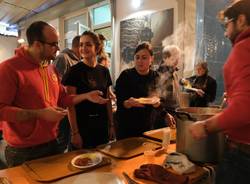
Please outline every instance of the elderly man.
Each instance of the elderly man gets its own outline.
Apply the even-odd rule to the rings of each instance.
[[[225,89],[227,93],[228,106],[222,112],[206,120],[196,122],[190,127],[190,131],[195,138],[199,139],[207,136],[208,134],[220,131],[224,131],[227,136],[227,148],[222,161],[219,165],[218,171],[216,179],[216,183],[223,184],[241,184],[249,183],[250,179],[250,112],[249,108],[250,100],[250,87],[249,83],[250,79],[250,32],[250,0],[242,0],[234,3],[221,12],[221,17],[224,22],[225,30],[225,36],[231,40],[233,47],[231,52],[224,66]]]
[[[22,47],[16,51],[16,55],[0,64],[0,81],[1,85],[0,92],[0,121],[3,121],[3,136],[7,143],[5,154],[8,166],[13,166],[21,164],[26,161],[42,157],[59,153],[58,144],[56,140],[57,134],[57,127],[59,122],[67,113],[63,108],[69,105],[78,103],[84,100],[105,104],[108,100],[101,97],[102,92],[98,91],[93,91],[89,93],[72,96],[67,96],[63,87],[59,82],[57,73],[53,65],[48,64],[50,60],[55,59],[56,53],[59,50],[58,45],[58,36],[56,30],[46,22],[40,21],[31,24],[28,28],[26,34],[28,42],[28,47]]]

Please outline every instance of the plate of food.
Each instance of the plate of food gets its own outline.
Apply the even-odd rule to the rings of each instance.
[[[138,98],[137,101],[142,104],[148,105],[152,105],[160,102],[160,98],[156,97],[151,97],[145,98],[141,97],[143,98]]]
[[[89,152],[91,153],[87,153],[79,155],[75,157],[71,160],[71,164],[75,167],[82,169],[92,167],[98,164],[102,161],[102,155],[100,153],[96,152]]]

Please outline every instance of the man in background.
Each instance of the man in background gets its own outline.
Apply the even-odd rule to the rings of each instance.
[[[79,46],[80,36],[78,35],[79,36],[75,36],[72,41],[72,45],[71,49],[67,48],[66,48],[62,51],[60,53],[55,59],[53,62],[53,63],[55,66],[61,77],[69,70],[69,68],[75,64],[77,64],[80,60]]]
[[[68,71],[70,67],[76,64],[80,61],[80,54],[79,49],[80,45],[80,36],[78,35],[79,36],[75,36],[72,41],[72,45],[71,49],[67,48],[64,49],[56,58],[53,62],[59,74],[61,79],[62,79],[63,75]],[[58,138],[57,138],[59,145],[60,143],[60,148],[64,151],[66,150],[70,139],[70,126],[67,115],[61,121],[59,125],[58,131]]]
[[[250,79],[250,13],[250,0],[242,0],[234,3],[221,12],[220,18],[225,28],[225,32],[224,35],[231,40],[233,47],[231,52],[223,68],[224,73],[225,89],[227,96],[227,107],[220,113],[208,119],[201,121],[197,121],[190,126],[190,131],[194,138],[199,139],[206,137],[209,134],[221,131],[225,133],[227,138],[226,143],[226,149],[222,160],[218,167],[218,171],[216,177],[216,184],[242,184],[249,183],[250,179],[250,111],[249,107],[250,101],[250,87],[249,83]]]

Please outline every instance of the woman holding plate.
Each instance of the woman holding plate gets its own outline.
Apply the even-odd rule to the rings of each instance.
[[[112,124],[113,124],[112,116],[111,111],[111,103],[110,98],[109,89],[112,83],[109,71],[106,67],[102,66],[97,63],[97,57],[100,53],[100,47],[101,49],[100,41],[97,35],[93,32],[89,31],[85,31],[80,38],[80,52],[82,57],[82,61],[75,65],[70,68],[69,72],[65,74],[62,81],[65,86],[67,86],[67,90],[69,94],[75,94],[84,93],[87,97],[91,97],[95,99],[94,102],[89,100],[89,98],[75,106],[69,107],[69,119],[71,127],[71,139],[72,149],[89,148],[94,148],[98,145],[108,143],[109,137],[113,132]]]
[[[116,115],[117,125],[117,139],[121,139],[129,137],[141,136],[145,131],[152,129],[153,125],[153,109],[159,107],[160,103],[160,99],[158,94],[156,91],[157,87],[157,83],[159,76],[157,72],[150,69],[150,66],[153,60],[153,53],[151,45],[148,43],[142,43],[137,46],[134,56],[135,67],[125,70],[121,73],[116,82],[116,87],[115,87],[117,99],[117,111]]]

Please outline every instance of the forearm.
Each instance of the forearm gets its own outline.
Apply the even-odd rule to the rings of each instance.
[[[74,106],[70,106],[68,109],[68,117],[71,129],[71,134],[73,135],[79,133],[77,122],[76,118],[76,114]]]
[[[219,126],[218,119],[218,115],[216,115],[204,121],[204,127],[207,133],[212,133],[216,132],[221,131],[221,128]]]
[[[109,125],[110,127],[114,125],[113,119],[112,104],[110,99],[109,102],[107,104],[107,111],[108,115]]]
[[[30,109],[24,109],[16,107],[10,106],[5,106],[0,109],[0,119],[4,121],[13,122],[23,122],[35,119],[39,117],[39,114],[40,110],[38,109],[34,110],[36,109],[28,110]]]
[[[72,101],[72,105],[75,105],[85,100],[89,100],[88,99],[87,93],[82,93],[84,94],[74,95]]]

